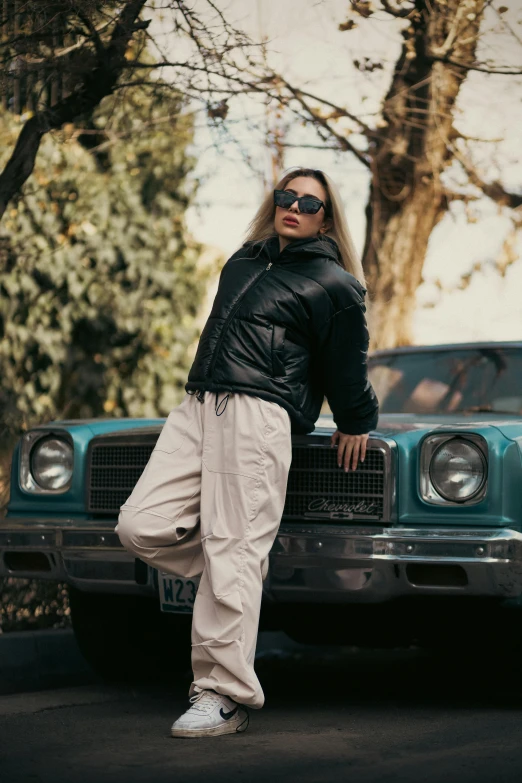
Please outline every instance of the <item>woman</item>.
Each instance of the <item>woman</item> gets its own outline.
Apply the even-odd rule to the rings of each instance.
[[[249,723],[246,707],[261,708],[265,698],[253,668],[264,576],[268,569],[268,558],[282,515],[292,454],[291,434],[312,432],[326,393],[337,429],[330,441],[337,449],[339,468],[355,470],[359,460],[364,461],[368,434],[377,424],[378,403],[367,375],[368,330],[366,325],[362,268],[353,249],[339,194],[331,179],[321,171],[301,168],[288,172],[265,199],[251,224],[244,244],[224,265],[210,316],[202,332],[182,403],[170,413],[147,465],[132,494],[121,509],[117,531],[123,545],[136,556],[163,571],[185,577],[201,576],[192,621],[192,665],[194,677],[189,693],[191,706],[171,727],[175,737],[209,736],[244,731]]]

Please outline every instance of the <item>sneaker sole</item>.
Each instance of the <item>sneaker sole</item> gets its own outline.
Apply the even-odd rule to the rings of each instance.
[[[245,715],[242,722],[225,723],[215,727],[200,729],[177,729],[171,728],[171,736],[177,738],[192,738],[206,736],[218,736],[233,733],[241,733],[245,731],[248,725],[241,727],[247,717]]]

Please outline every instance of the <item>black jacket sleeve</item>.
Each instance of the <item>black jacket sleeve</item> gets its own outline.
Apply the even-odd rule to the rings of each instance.
[[[318,344],[319,367],[321,368],[324,392],[327,398],[336,426],[340,432],[347,434],[366,434],[377,427],[379,404],[373,388],[367,376],[367,356],[369,337],[365,316],[366,307],[362,302],[352,304],[333,314],[320,329]]]

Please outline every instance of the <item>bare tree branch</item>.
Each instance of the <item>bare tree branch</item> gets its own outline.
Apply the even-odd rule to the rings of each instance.
[[[105,58],[105,49],[98,31],[89,16],[81,12],[78,12],[78,16],[90,33],[91,39],[93,42],[100,62],[103,62]]]
[[[89,43],[90,39],[83,35],[73,44],[65,48],[54,50],[52,54],[52,60],[63,58],[75,51],[84,47]],[[39,58],[21,54],[16,55],[28,64],[40,64],[47,63],[49,60],[43,57]],[[111,19],[92,29],[97,35],[109,28],[112,23],[117,20]],[[2,41],[3,48],[7,51],[7,47],[25,39],[21,35],[8,41]],[[2,61],[5,63],[9,60],[7,58]]]
[[[459,34],[459,26],[465,15],[468,9],[465,2],[459,2],[456,12],[453,18],[451,26],[445,41],[439,46],[432,49],[434,58],[437,57],[445,57],[451,51],[456,40]]]
[[[408,9],[402,9],[396,8],[392,6],[390,0],[381,0],[382,5],[385,11],[391,15],[397,18],[408,18],[415,9],[416,8]]]
[[[512,69],[508,70],[506,69],[485,67],[485,66],[478,64],[471,65],[463,62],[461,62],[449,57],[432,56],[431,60],[450,64],[468,71],[477,71],[491,74],[506,75],[518,75],[522,74],[522,69]]]
[[[300,95],[310,98],[332,108],[338,116],[342,116],[352,120],[360,126],[367,137],[377,136],[377,132],[371,128],[358,117],[350,112],[346,109],[335,104],[321,97],[303,90],[299,90]],[[281,77],[277,77],[280,79],[288,86],[287,82]]]
[[[463,193],[452,190],[448,188],[443,188],[443,196],[448,203],[456,201],[461,201],[466,203],[479,200],[478,196],[467,193]]]
[[[343,136],[328,124],[328,122],[314,109],[305,101],[302,93],[299,89],[292,87],[289,83],[284,80],[285,85],[294,98],[301,104],[311,118],[320,126],[327,130],[329,134],[339,142],[339,149],[352,152],[363,165],[369,169],[371,165],[369,156],[359,150],[351,144],[346,137]]]
[[[50,130],[60,128],[64,123],[73,121],[98,105],[102,98],[112,93],[119,77],[126,63],[124,56],[128,43],[137,29],[142,29],[147,22],[139,22],[138,18],[147,0],[130,0],[123,8],[114,28],[109,45],[103,51],[103,61],[98,61],[93,71],[85,73],[81,85],[68,97],[63,99],[53,106],[39,111],[25,123],[12,154],[0,176],[0,218],[3,214],[10,200],[20,189],[32,172],[42,136]]]
[[[466,172],[468,176],[470,183],[481,190],[485,195],[500,205],[506,206],[512,209],[518,209],[522,204],[522,193],[519,194],[507,191],[500,182],[496,181],[489,183],[482,178],[473,164],[464,156],[458,151],[454,150],[456,157]]]

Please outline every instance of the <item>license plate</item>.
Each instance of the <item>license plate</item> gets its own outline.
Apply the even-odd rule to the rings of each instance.
[[[158,581],[161,611],[175,613],[192,613],[197,590],[199,583],[199,577],[193,578],[184,578],[162,573],[158,573]]]

